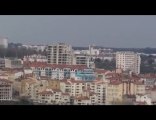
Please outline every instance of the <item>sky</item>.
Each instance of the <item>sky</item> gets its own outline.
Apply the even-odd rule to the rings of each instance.
[[[138,48],[151,47],[156,48],[156,16],[144,15],[87,15],[0,15],[0,36],[7,37],[9,42],[19,43],[26,44],[34,44],[38,45],[41,44],[45,45],[60,42],[64,42],[73,46],[82,46],[86,47],[92,44],[99,46],[107,47]]]

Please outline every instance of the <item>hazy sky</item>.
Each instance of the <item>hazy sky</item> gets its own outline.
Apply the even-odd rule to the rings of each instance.
[[[15,15],[11,16],[6,15],[4,16],[0,15],[0,36],[8,37],[9,42],[16,42],[26,44],[49,44],[59,42],[65,42],[74,46],[87,46],[90,44],[94,44],[99,46],[110,47],[156,47],[156,16],[152,16],[148,15],[144,16],[138,15],[134,16],[130,15],[125,15],[121,16],[117,15],[90,15],[49,15],[50,16],[44,15],[40,16],[34,15],[21,15],[17,16]]]

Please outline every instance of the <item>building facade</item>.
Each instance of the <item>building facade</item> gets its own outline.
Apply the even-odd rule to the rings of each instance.
[[[53,64],[72,64],[72,48],[71,46],[64,43],[57,43],[59,44],[49,45],[48,48],[48,63]]]
[[[4,79],[0,79],[0,101],[11,101],[12,99],[12,82],[8,80]]]
[[[128,71],[129,70],[137,74],[141,73],[140,72],[140,69],[141,59],[139,54],[132,52],[129,51],[125,52],[116,52],[116,68],[121,69],[124,71]]]

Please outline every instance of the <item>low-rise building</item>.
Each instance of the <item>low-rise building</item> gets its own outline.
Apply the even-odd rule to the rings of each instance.
[[[17,68],[22,68],[23,66],[23,61],[21,59],[11,58],[5,58],[5,68],[14,68],[12,69]]]
[[[152,101],[151,98],[150,98],[146,95],[136,95],[136,102],[144,102],[148,105],[152,105]]]
[[[46,90],[39,93],[38,94],[37,102],[39,103],[50,104],[69,104],[70,103],[70,99],[69,94],[63,94],[61,90],[57,89],[46,89]]]
[[[91,101],[89,97],[85,96],[77,96],[79,97],[75,97],[74,100],[74,105],[91,105]]]

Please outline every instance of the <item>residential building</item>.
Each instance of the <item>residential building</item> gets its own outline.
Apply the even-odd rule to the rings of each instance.
[[[5,68],[5,59],[4,58],[0,58],[0,69],[3,68]]]
[[[109,73],[113,73],[111,71],[102,69],[95,69],[96,79],[103,80],[104,81],[108,80],[106,78],[106,74]]]
[[[53,64],[68,64],[68,65],[72,64],[72,51],[73,53],[72,48],[71,46],[64,43],[57,43],[59,44],[49,45],[48,48],[48,63]]]
[[[66,92],[70,94],[70,96],[73,96],[74,98],[74,104],[94,104],[101,105],[105,104],[106,96],[106,90],[107,92],[106,88],[107,84],[106,84],[102,81],[84,81],[80,80],[82,81],[68,80],[62,80],[64,81],[60,81],[60,88],[62,92]]]
[[[38,81],[37,79],[33,78],[29,78],[25,79],[21,81],[21,95],[19,96],[23,96],[28,97],[33,100],[34,100],[35,102],[38,97],[38,93],[41,92],[46,89],[49,85],[48,86],[48,81],[46,80],[42,80]]]
[[[145,84],[144,83],[140,81],[135,81],[137,82],[123,82],[123,94],[126,95],[138,95],[139,94],[144,95],[146,93],[145,88]]]
[[[156,103],[156,86],[151,89],[150,90],[150,97],[152,101],[152,103]]]
[[[148,105],[152,105],[152,101],[151,98],[150,98],[146,95],[136,95],[136,102],[145,102],[147,106]]]
[[[129,70],[137,74],[141,73],[140,72],[140,69],[141,59],[139,54],[133,52],[127,51],[123,51],[125,52],[116,52],[116,68],[122,69],[124,71],[129,71]]]
[[[94,68],[95,66],[94,61],[91,59],[93,58],[86,54],[74,54],[72,58],[72,64],[75,65],[85,65],[89,68]]]
[[[0,79],[0,101],[11,101],[12,99],[12,82],[8,80],[4,79]]]
[[[32,69],[35,75],[39,77],[42,76],[46,76],[50,78],[48,79],[58,79],[56,80],[68,79],[73,78],[79,80],[79,79],[82,80],[94,80],[95,78],[95,73],[91,68],[87,68],[87,66],[85,65],[65,65],[57,64],[59,65],[53,64],[49,64],[41,62],[33,62],[26,65],[28,66]]]
[[[75,97],[74,100],[74,105],[91,105],[91,101],[89,97],[85,96],[77,96],[79,97]]]
[[[22,68],[23,66],[23,61],[21,59],[11,58],[5,58],[5,68]]]
[[[37,102],[39,103],[50,104],[57,104],[61,105],[62,104],[69,105],[70,103],[70,97],[68,93],[61,93],[63,92],[59,89],[46,89],[46,90],[39,93],[38,94]]]
[[[121,81],[112,81],[108,84],[107,89],[107,91],[106,104],[110,105],[109,104],[117,103],[121,103],[122,102],[123,94],[123,86]]]
[[[60,81],[58,80],[48,80],[48,85],[53,89],[60,89]]]

